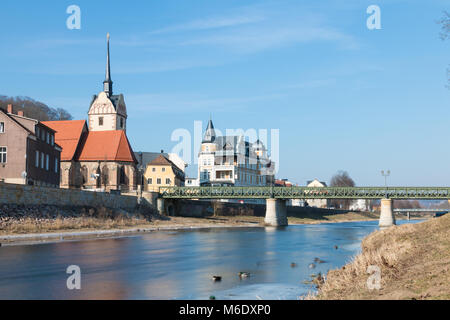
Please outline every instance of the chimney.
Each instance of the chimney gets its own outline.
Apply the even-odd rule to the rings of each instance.
[[[18,111],[17,115],[20,116],[24,117],[24,111]]]
[[[7,107],[7,113],[11,113],[12,115],[13,111],[13,107],[12,104],[8,104]]]

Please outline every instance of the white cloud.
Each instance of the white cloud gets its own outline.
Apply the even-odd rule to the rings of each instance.
[[[244,108],[252,108],[256,102],[271,100],[276,100],[285,96],[284,94],[274,93],[269,93],[264,95],[257,95],[241,97],[210,97],[198,94],[137,94],[127,95],[126,100],[128,109],[133,109],[134,111],[155,112],[164,112],[171,113],[175,112],[182,113],[210,111],[224,111],[241,110]]]
[[[150,34],[156,34],[176,32],[184,31],[205,30],[221,28],[228,27],[233,27],[241,25],[255,23],[264,20],[264,17],[259,15],[237,15],[239,16],[221,17],[212,17],[204,19],[191,21],[186,23],[167,27],[163,28],[150,32]]]

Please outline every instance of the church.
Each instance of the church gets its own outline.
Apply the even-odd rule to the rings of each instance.
[[[131,146],[126,135],[127,110],[123,94],[113,95],[113,82],[111,78],[109,40],[109,33],[107,39],[107,50],[106,73],[102,91],[97,95],[93,96],[88,113],[88,120],[48,121],[42,123],[55,131],[55,142],[62,147],[60,166],[61,177],[60,188],[73,188],[107,192],[116,191],[127,192],[137,189],[137,161]]]

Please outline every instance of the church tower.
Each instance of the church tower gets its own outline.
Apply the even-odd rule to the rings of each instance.
[[[105,79],[103,83],[103,91],[96,95],[94,95],[88,112],[89,124],[89,131],[93,131],[126,130],[126,122],[127,116],[126,105],[122,94],[117,95],[113,95],[113,83],[111,79],[110,58],[109,41],[110,37],[108,32],[107,37],[107,55]]]

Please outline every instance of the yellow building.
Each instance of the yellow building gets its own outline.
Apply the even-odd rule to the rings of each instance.
[[[160,155],[152,161],[147,164],[146,169],[144,176],[145,180],[144,181],[146,191],[159,191],[159,187],[174,186],[184,186],[185,178],[184,172],[177,167],[174,163],[162,155]]]

